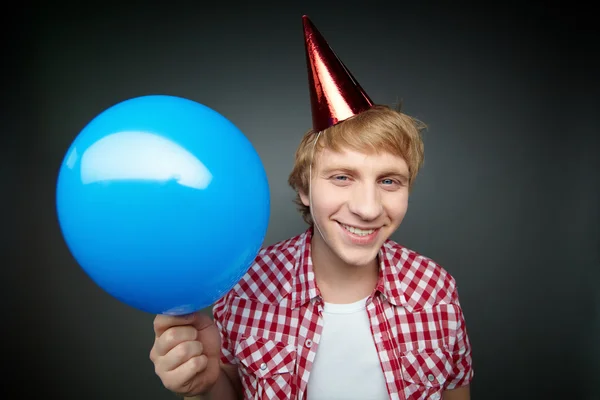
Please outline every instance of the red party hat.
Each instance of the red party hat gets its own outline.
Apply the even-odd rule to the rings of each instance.
[[[351,73],[337,56],[310,20],[308,16],[303,15],[303,22],[306,54],[313,125],[314,131],[321,131],[370,108],[374,104],[368,96]]]

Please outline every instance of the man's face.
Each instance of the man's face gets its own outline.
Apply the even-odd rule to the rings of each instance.
[[[388,153],[374,154],[366,154],[350,150],[346,150],[340,153],[324,149],[318,156],[312,171],[311,200],[308,193],[300,195],[304,204],[312,207],[312,215],[316,226],[314,240],[323,242],[330,253],[349,265],[366,265],[374,261],[381,246],[399,226],[407,211],[409,192],[408,179],[409,173],[407,164],[402,158]]]

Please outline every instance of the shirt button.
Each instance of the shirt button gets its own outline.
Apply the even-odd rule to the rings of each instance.
[[[427,377],[430,382],[432,382],[436,379],[435,378],[433,374],[429,374],[428,377]]]
[[[264,371],[267,367],[266,363],[262,363],[260,366],[260,369]]]
[[[312,340],[308,339],[305,341],[305,345],[307,348],[311,348],[313,343]]]

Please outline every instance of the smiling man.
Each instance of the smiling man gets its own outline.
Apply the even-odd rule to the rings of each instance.
[[[247,273],[234,288],[214,306],[214,323],[198,314],[187,318],[156,316],[156,341],[151,353],[158,374],[167,388],[188,397],[213,398],[342,400],[424,399],[469,400],[469,385],[473,376],[470,345],[454,278],[434,261],[391,240],[391,236],[401,224],[407,212],[409,194],[423,161],[422,124],[409,116],[388,107],[374,104],[330,48],[308,18],[304,16],[304,24],[313,120],[313,127],[301,141],[288,183],[296,190],[298,209],[309,226],[305,233],[263,249]]]

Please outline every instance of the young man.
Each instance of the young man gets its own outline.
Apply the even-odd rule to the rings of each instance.
[[[333,52],[308,18],[304,16],[304,26],[314,128],[306,134],[299,147],[289,182],[298,193],[297,202],[309,228],[301,235],[262,249],[248,272],[232,290],[214,305],[214,321],[200,314],[184,317],[157,316],[155,322],[156,341],[149,355],[165,387],[188,398],[245,399],[375,400],[384,399],[469,399],[469,385],[472,378],[471,349],[454,279],[435,262],[390,240],[406,214],[409,194],[423,160],[423,145],[420,137],[421,125],[409,116],[384,106],[375,105]]]

